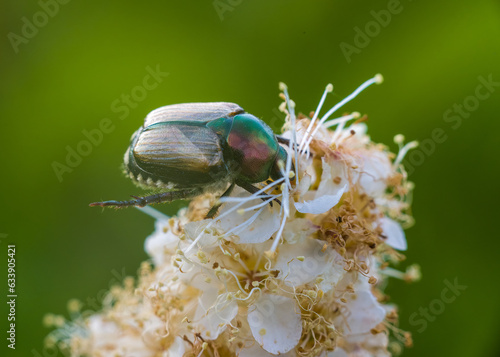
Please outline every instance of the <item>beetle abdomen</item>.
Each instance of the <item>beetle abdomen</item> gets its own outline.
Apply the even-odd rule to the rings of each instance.
[[[189,122],[176,122],[172,121],[154,124],[138,131],[129,151],[128,162],[126,162],[127,170],[137,177],[142,178],[142,184],[149,179],[155,183],[159,180],[165,183],[170,183],[171,188],[191,187],[208,185],[222,180],[227,181],[228,173],[225,166],[219,137],[203,123]]]

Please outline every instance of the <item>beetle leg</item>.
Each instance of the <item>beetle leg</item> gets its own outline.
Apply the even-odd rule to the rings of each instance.
[[[252,194],[253,194],[260,190],[260,189],[251,184],[244,182],[237,181],[237,185],[241,187],[248,192]],[[274,199],[280,206],[281,204],[280,200],[276,199]],[[272,201],[270,201],[269,204],[272,208]],[[265,198],[260,198],[264,201],[267,199]]]
[[[288,139],[277,135],[276,137],[278,142],[286,145],[289,146],[290,142],[290,140]]]
[[[135,200],[123,201],[117,201],[113,200],[109,201],[99,202],[90,203],[89,206],[99,206],[103,207],[108,206],[112,206],[118,208],[132,206],[136,206],[143,207],[149,204],[174,201],[174,200],[190,198],[202,192],[202,189],[187,189],[185,190],[171,191],[153,195],[142,197],[132,196]]]
[[[206,219],[210,219],[214,217],[217,213],[222,204],[223,203],[218,203],[214,205],[207,214],[205,218]],[[229,187],[220,197],[225,197],[229,196],[234,188],[235,184],[236,183],[232,183]]]
[[[276,136],[278,142],[287,146],[290,147],[290,139],[285,138],[280,136]],[[293,145],[298,148],[298,144],[296,143]]]

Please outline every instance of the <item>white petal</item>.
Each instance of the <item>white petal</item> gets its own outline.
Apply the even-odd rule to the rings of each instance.
[[[174,357],[183,356],[186,350],[186,342],[180,337],[176,337],[173,344],[170,346],[165,357]]]
[[[320,184],[316,192],[314,199],[310,201],[298,202],[295,203],[295,207],[300,213],[322,214],[338,204],[344,192],[347,191],[349,186],[346,173],[346,165],[339,160],[322,158],[322,163],[323,171]],[[334,180],[340,177],[340,182],[335,184]]]
[[[215,280],[216,278],[209,275],[204,272],[204,268],[197,271],[195,270],[193,275],[190,279],[191,286],[195,287],[202,292],[198,300],[197,310],[195,315],[195,319],[199,319],[205,316],[212,306],[216,303],[219,292],[220,284]]]
[[[329,357],[349,357],[346,351],[343,349],[339,347],[336,347],[334,351],[330,352],[329,352],[324,356]]]
[[[342,131],[342,133],[339,138],[338,142],[341,142],[343,146],[351,150],[356,150],[365,149],[370,142],[370,138],[367,134],[368,126],[364,123],[356,123],[358,124],[353,124],[348,127]],[[354,131],[355,135],[352,135],[352,131]]]
[[[207,229],[208,224],[213,220],[210,219],[206,219],[201,221],[191,222],[184,226],[184,231],[187,238],[191,240],[195,240],[201,232],[202,238],[198,242],[198,246],[203,247],[210,247],[208,246],[216,245],[217,241],[217,233],[212,232],[211,228],[217,228],[215,227],[211,227]]]
[[[302,203],[298,202],[295,202],[295,207],[299,212],[303,213],[320,214],[326,212],[332,208],[337,205],[346,189],[348,185],[344,185],[341,189],[338,190],[336,194],[332,195],[328,195],[320,196],[311,201],[306,201]]]
[[[319,283],[319,287],[324,293],[328,292],[337,286],[337,285],[347,273],[344,268],[344,258],[336,251],[328,246],[327,251],[330,256],[328,267],[321,275],[323,282]]]
[[[119,326],[114,322],[104,320],[100,315],[95,315],[90,318],[89,324],[91,349],[92,350],[110,351],[109,356],[120,355],[143,357],[149,356],[154,352],[147,347],[146,347],[142,338],[135,328],[127,330],[126,327]]]
[[[215,339],[224,331],[229,323],[236,317],[238,310],[238,306],[236,300],[227,301],[227,294],[222,294],[217,301],[217,303],[211,308],[206,311],[203,317],[197,322],[195,324],[201,331],[203,337],[210,340]],[[197,315],[200,310],[198,308]]]
[[[382,217],[379,222],[383,231],[383,233],[387,238],[385,241],[388,245],[398,250],[405,251],[407,248],[407,243],[406,239],[405,234],[399,223],[387,217]]]
[[[258,345],[255,344],[250,347],[241,349],[238,354],[238,357],[273,357],[274,355],[269,353],[264,350]]]
[[[259,346],[259,345],[255,344],[250,347],[241,349],[239,352],[238,357],[274,357],[275,355],[268,352],[263,349]],[[294,351],[291,351],[285,354],[280,354],[280,356],[287,357],[295,357],[296,355]]]
[[[311,182],[313,182],[313,177],[317,177],[315,172],[307,172],[308,169],[312,171],[312,165],[311,165],[306,166],[306,167],[301,179],[300,179],[298,187],[296,189],[299,195],[303,195],[307,193],[308,192],[311,185]]]
[[[187,238],[185,243],[181,248],[187,257],[191,259],[196,255],[200,249],[205,253],[208,254],[213,250],[218,248],[219,241],[218,239],[223,233],[220,229],[214,226],[208,226],[212,221],[210,218],[205,220],[187,223],[184,227],[184,232]],[[188,250],[194,240],[197,240],[196,248]],[[183,272],[187,270],[191,263],[184,263],[185,265]],[[201,263],[197,256],[196,258],[194,258],[197,263]]]
[[[155,223],[155,231],[150,235],[146,238],[145,245],[145,250],[152,258],[155,265],[158,266],[162,265],[165,261],[165,250],[175,250],[179,241],[179,237],[172,233],[169,228],[168,221],[163,221],[157,220]]]
[[[344,317],[337,318],[336,321],[341,326],[344,331],[344,334],[355,334],[366,333],[384,320],[386,314],[385,311],[376,300],[370,290],[355,290],[355,294],[348,294],[344,297],[347,299],[346,308],[347,312]]]
[[[319,241],[314,239],[306,239],[302,244],[283,244],[280,248],[278,258],[274,268],[280,271],[279,278],[284,280],[287,285],[296,287],[313,281],[327,269],[330,269],[329,261],[332,260],[328,250],[322,251],[323,244]],[[297,256],[302,256],[304,260],[298,260]]]
[[[149,310],[147,316],[142,327],[136,326],[137,332],[140,333],[140,340],[151,350],[164,350],[167,346],[168,348],[166,356],[175,356],[182,355],[182,353],[178,354],[180,351],[184,352],[187,344],[181,337],[177,337],[172,341],[170,340],[171,345],[165,346],[164,337],[166,333],[166,326],[164,321]],[[137,324],[137,321],[133,322]],[[123,337],[127,338],[129,337],[125,336]],[[131,353],[130,355],[135,355]]]
[[[392,165],[386,153],[379,151],[375,151],[361,157],[362,163],[361,165],[362,171],[359,178],[359,183],[365,193],[372,197],[379,197],[384,196],[387,185],[387,179],[393,172]]]
[[[254,243],[261,243],[267,241],[280,228],[280,206],[274,202],[273,207],[267,205],[263,207],[262,211],[251,224],[245,225],[246,222],[254,216],[257,210],[248,211],[241,214],[235,211],[221,218],[215,218],[216,222],[215,225],[221,228],[224,232],[228,232],[236,227],[240,225],[244,225],[241,229],[233,230],[233,234],[237,236],[236,241],[241,244]],[[258,199],[247,202],[238,208],[238,210],[251,207],[262,203],[262,200]],[[236,204],[234,203],[226,203],[220,213],[219,216],[226,212]],[[244,192],[237,195],[236,197],[243,197],[248,196],[248,193]],[[227,239],[232,239],[230,235]]]
[[[338,191],[343,189],[347,190],[349,186],[347,171],[347,167],[345,163],[340,160],[329,157],[328,158],[322,157],[322,170],[323,168],[321,179],[316,195],[317,197],[327,195],[335,195]],[[335,181],[336,179],[341,179],[337,184]]]
[[[354,123],[356,124],[352,124],[348,129],[349,129],[349,135],[352,136],[351,131],[352,129],[355,133],[354,137],[355,136],[358,140],[366,140],[367,130],[368,132],[368,126],[365,124],[367,123]]]
[[[376,347],[383,348],[387,347],[388,343],[388,336],[384,333],[373,334],[371,333],[367,333],[363,334],[356,334],[350,335],[345,337],[346,342],[354,344],[364,344],[365,347]]]
[[[290,244],[295,244],[303,242],[306,239],[314,232],[318,230],[318,227],[313,225],[311,221],[303,218],[296,218],[289,220],[285,226],[283,233],[283,237],[285,241]]]
[[[109,321],[105,321],[102,316],[98,315],[94,315],[89,318],[88,324],[90,333],[93,339],[93,343],[96,348],[100,348],[108,342],[113,341],[119,338],[120,332],[119,327],[113,322]]]
[[[267,351],[273,354],[278,354],[285,353],[293,349],[299,341],[302,331],[301,315],[295,300],[283,296],[263,294],[250,308],[251,310],[248,315],[248,322],[255,340]]]

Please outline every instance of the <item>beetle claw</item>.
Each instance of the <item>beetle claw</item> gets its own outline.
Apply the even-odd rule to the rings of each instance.
[[[112,201],[94,202],[89,204],[89,206],[93,207],[94,206],[99,206],[103,207],[108,206],[113,206],[120,205],[120,203],[121,202],[112,200]]]

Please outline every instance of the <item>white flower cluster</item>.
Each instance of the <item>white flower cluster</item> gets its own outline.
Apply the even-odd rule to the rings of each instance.
[[[412,187],[401,164],[404,155],[415,143],[404,145],[402,136],[395,137],[401,149],[397,156],[390,153],[385,146],[372,143],[366,132],[367,127],[358,113],[347,114],[337,119],[329,119],[334,112],[368,86],[382,80],[377,74],[319,119],[321,107],[332,87],[328,85],[313,118],[301,115],[295,118],[294,104],[288,97],[286,87],[282,85],[284,104],[281,109],[287,115],[283,136],[290,140],[288,162],[282,164],[283,178],[262,186],[253,196],[242,190],[235,190],[231,197],[222,198],[223,206],[215,219],[203,219],[215,198],[209,195],[198,197],[175,217],[169,219],[148,207],[142,209],[157,218],[155,231],[144,243],[153,263],[143,263],[136,283],[128,279],[123,286],[112,289],[104,302],[102,311],[64,324],[49,336],[49,342],[59,344],[73,355],[110,356],[313,356],[332,357],[355,356],[388,356],[401,350],[403,344],[411,344],[410,335],[397,328],[397,306],[384,304],[387,299],[382,290],[390,276],[413,280],[418,278],[418,269],[412,267],[405,274],[388,266],[404,257],[396,251],[406,250],[407,245],[402,227],[413,223],[409,212]]]

